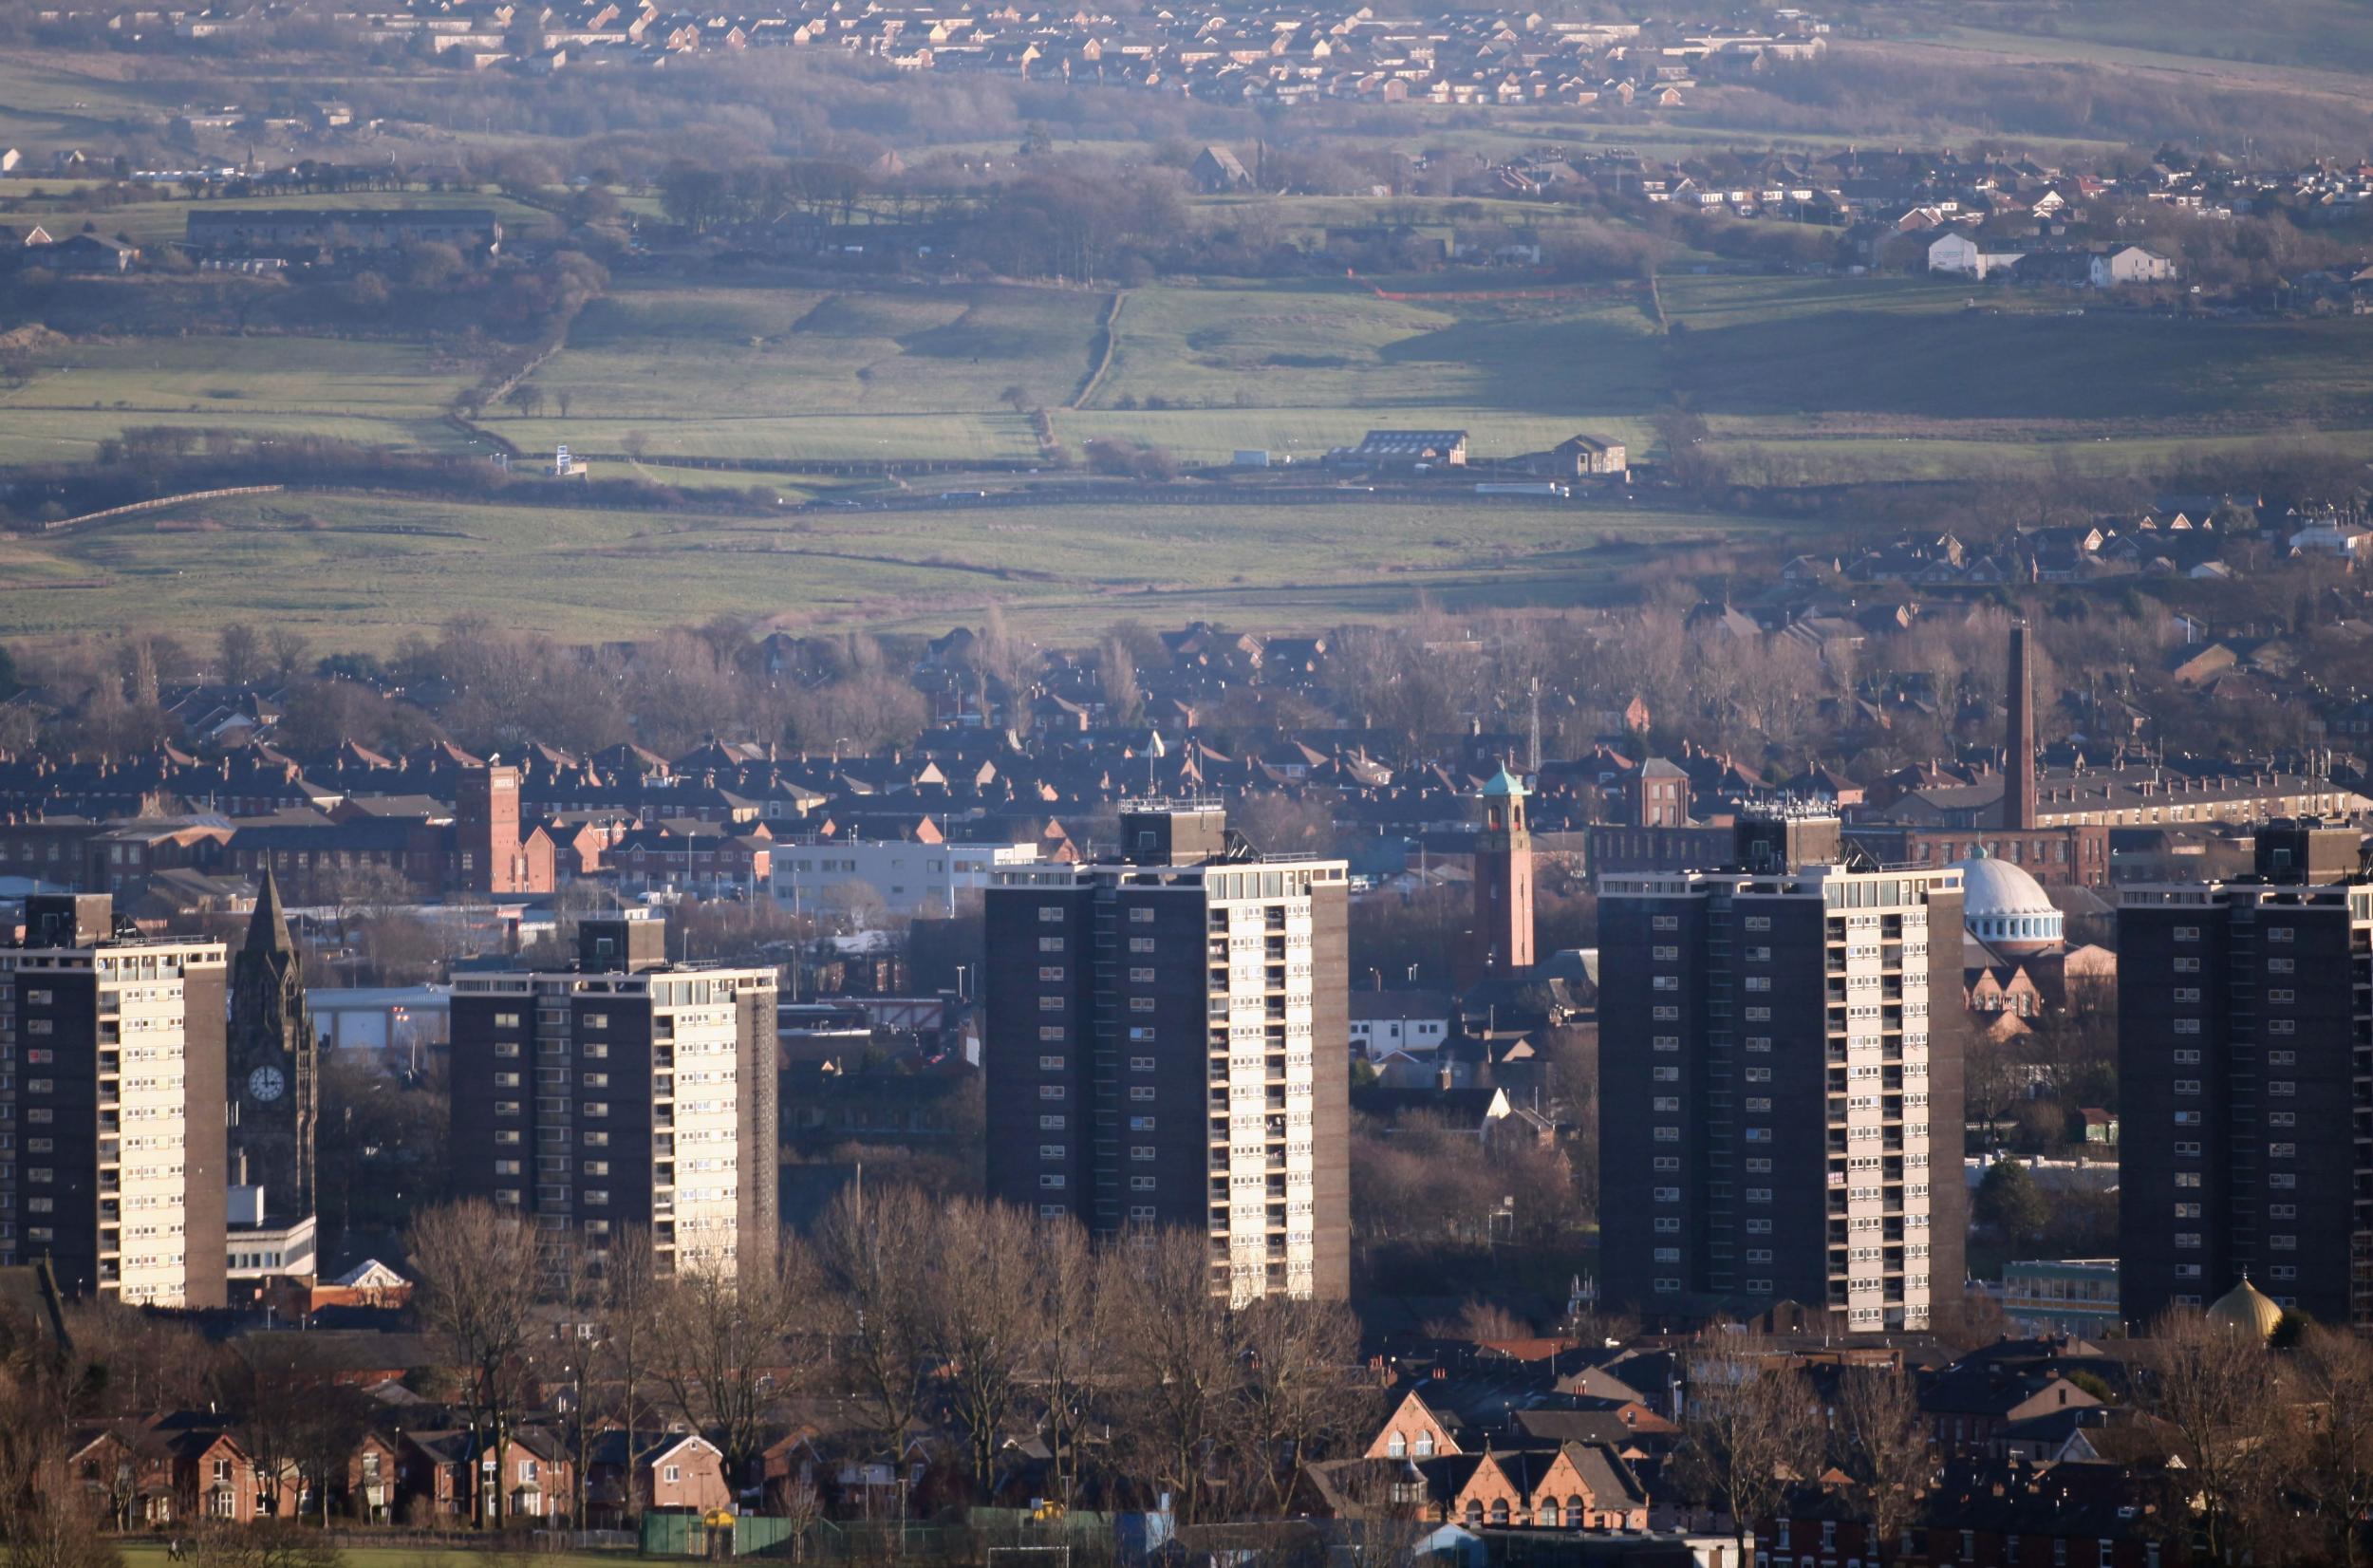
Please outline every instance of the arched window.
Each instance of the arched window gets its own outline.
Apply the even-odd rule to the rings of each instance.
[[[1490,1507],[1491,1523],[1496,1526],[1505,1526],[1509,1521],[1509,1507],[1505,1499],[1495,1499]]]
[[[1390,1434],[1388,1445],[1389,1457],[1398,1459],[1406,1457],[1408,1445],[1405,1436],[1396,1429]]]
[[[1584,1502],[1579,1495],[1570,1495],[1566,1501],[1565,1527],[1569,1529],[1578,1530],[1584,1528],[1585,1521]]]
[[[1555,1499],[1545,1499],[1536,1506],[1534,1522],[1538,1527],[1556,1528],[1559,1521],[1559,1506]]]
[[[1484,1508],[1480,1500],[1469,1498],[1466,1510],[1466,1520],[1468,1528],[1480,1528],[1484,1519]]]
[[[1416,1437],[1415,1446],[1415,1453],[1417,1458],[1429,1458],[1433,1456],[1435,1451],[1434,1438],[1429,1430],[1421,1430]]]

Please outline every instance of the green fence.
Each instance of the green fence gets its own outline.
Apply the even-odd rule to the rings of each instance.
[[[747,1557],[838,1563],[903,1560],[944,1561],[971,1548],[970,1531],[933,1523],[802,1521],[775,1516],[748,1515],[735,1517],[730,1527],[706,1524],[701,1515],[685,1512],[653,1512],[643,1516],[639,1545],[645,1557],[709,1559]]]

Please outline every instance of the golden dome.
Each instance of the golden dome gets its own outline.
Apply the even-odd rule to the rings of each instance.
[[[2280,1306],[2251,1284],[2245,1273],[2238,1285],[2206,1308],[2206,1316],[2210,1321],[2231,1329],[2251,1331],[2262,1341],[2270,1339],[2282,1319],[2283,1312]]]

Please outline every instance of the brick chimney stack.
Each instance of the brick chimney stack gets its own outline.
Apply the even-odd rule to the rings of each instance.
[[[2032,685],[2028,630],[2024,622],[2017,622],[2009,628],[2004,791],[2002,826],[2008,830],[2031,830],[2037,827],[2037,809]]]

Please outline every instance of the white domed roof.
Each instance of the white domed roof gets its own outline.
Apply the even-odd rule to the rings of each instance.
[[[2030,956],[2059,946],[2064,939],[2064,918],[2030,873],[2012,863],[1982,854],[1954,864],[1963,874],[1965,925],[1969,933],[2001,954],[2013,958]]]
[[[2058,912],[2040,885],[2027,871],[2010,862],[1984,855],[1954,863],[1963,873],[1965,917],[2054,914]]]

